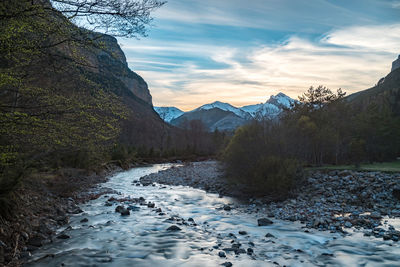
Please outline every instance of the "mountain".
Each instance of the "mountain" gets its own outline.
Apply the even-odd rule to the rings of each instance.
[[[188,122],[195,120],[201,120],[205,126],[209,131],[213,131],[216,129],[220,130],[225,131],[233,130],[249,121],[241,117],[230,111],[223,110],[219,108],[211,108],[209,109],[196,109],[190,112],[185,113],[179,117],[171,121],[171,124],[175,125],[179,127],[185,128]]]
[[[170,122],[174,119],[180,116],[185,113],[183,111],[175,107],[154,107],[154,109],[165,122]]]
[[[217,129],[222,130],[233,130],[253,119],[261,119],[266,117],[271,118],[276,118],[285,108],[289,108],[296,101],[281,92],[276,95],[273,95],[264,103],[246,106],[239,108],[227,103],[216,101],[212,103],[203,105],[191,111],[185,113],[174,107],[154,107],[155,110],[165,121],[177,126],[183,127],[185,121],[196,120],[201,120],[210,131]]]
[[[250,114],[253,118],[259,118],[268,117],[272,118],[278,116],[283,109],[286,108],[290,108],[291,106],[295,101],[295,100],[289,97],[283,93],[278,93],[277,95],[273,95],[264,103],[257,104],[253,105],[244,106],[240,109]]]
[[[373,104],[379,107],[380,109],[388,107],[395,115],[400,116],[400,66],[399,68],[395,68],[385,77],[380,80],[377,85],[373,87],[366,90],[362,91],[349,95],[346,99],[356,108],[361,110],[365,110],[369,105]]]
[[[210,104],[206,104],[190,112],[193,112],[199,110],[208,110],[212,109],[217,108],[221,110],[228,111],[233,113],[239,117],[240,117],[244,119],[250,119],[251,117],[249,113],[239,108],[235,107],[228,103],[224,103],[219,101],[216,101]]]

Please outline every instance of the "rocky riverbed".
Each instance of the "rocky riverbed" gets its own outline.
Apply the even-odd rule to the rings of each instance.
[[[270,218],[301,222],[305,228],[314,228],[320,230],[347,234],[349,229],[361,231],[367,236],[373,236],[387,240],[399,241],[400,231],[390,224],[391,219],[400,217],[400,173],[394,173],[345,171],[315,171],[307,175],[306,182],[297,192],[293,192],[294,197],[278,202],[270,202],[268,198],[249,199],[250,205],[225,206],[226,210],[238,208],[244,209],[249,213],[261,212]],[[221,168],[216,161],[206,161],[190,163],[151,174],[141,178],[139,182],[146,186],[155,183],[174,185],[184,185],[203,189],[210,192],[239,197],[249,196],[223,178]],[[134,181],[135,185],[139,181]]]
[[[246,201],[207,192],[189,186],[160,184],[152,181],[143,185],[138,182],[140,178],[153,173],[163,174],[169,168],[180,169],[176,164],[156,164],[156,165],[119,172],[109,178],[107,182],[100,185],[99,192],[110,187],[114,192],[93,199],[78,206],[83,212],[70,217],[70,222],[58,230],[56,236],[64,239],[55,238],[52,243],[46,244],[34,251],[26,264],[30,266],[197,266],[395,266],[400,260],[400,243],[393,240],[386,240],[364,235],[363,228],[352,227],[326,231],[321,223],[315,226],[305,224],[283,215],[291,211],[283,206],[301,207],[301,197],[278,203],[262,203],[261,199]],[[384,220],[375,219],[384,231],[394,231],[400,224],[400,220],[387,218],[388,224]],[[306,211],[310,216],[310,223],[319,211]],[[211,168],[214,163],[206,162],[193,164],[199,167],[204,164]],[[297,211],[293,211],[293,215],[298,215]]]
[[[105,182],[108,174],[122,169],[114,165],[109,165],[98,173],[77,169],[61,169],[57,171],[34,173],[24,179],[20,187],[13,196],[12,215],[7,218],[0,218],[0,266],[4,265],[9,266],[20,266],[23,262],[31,257],[32,253],[41,247],[51,243],[55,240],[60,240],[68,238],[67,235],[57,234],[58,229],[69,223],[71,216],[84,212],[78,205],[87,201],[95,199],[106,193],[114,192],[107,188],[101,188],[96,185]]]

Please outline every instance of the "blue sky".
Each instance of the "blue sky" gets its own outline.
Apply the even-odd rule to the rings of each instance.
[[[166,5],[153,13],[154,21],[147,38],[135,39],[118,39],[126,55],[130,68],[140,74],[147,81],[155,106],[175,106],[184,110],[189,110],[206,103],[218,100],[230,103],[237,106],[265,102],[271,94],[283,92],[292,97],[296,97],[313,85],[325,85],[333,89],[341,88],[350,93],[371,87],[390,71],[391,62],[400,54],[400,0],[220,0],[169,0]]]

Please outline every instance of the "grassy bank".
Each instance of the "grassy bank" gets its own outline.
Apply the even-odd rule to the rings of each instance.
[[[372,171],[393,172],[400,172],[400,160],[395,160],[397,161],[387,162],[378,163],[366,164],[361,164],[358,168],[354,165],[328,165],[330,166],[317,167],[309,168],[309,170],[351,170],[368,171]]]

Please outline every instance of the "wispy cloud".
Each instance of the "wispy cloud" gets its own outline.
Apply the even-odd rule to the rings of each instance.
[[[371,87],[382,77],[390,71],[390,64],[400,51],[400,24],[361,26],[344,28],[332,31],[315,40],[293,36],[279,43],[249,47],[220,46],[205,44],[188,44],[170,41],[162,46],[146,46],[124,45],[128,55],[131,50],[148,51],[157,59],[149,61],[132,59],[132,65],[143,67],[134,69],[144,77],[149,84],[153,97],[155,105],[175,105],[187,111],[202,104],[217,100],[227,101],[238,106],[265,101],[269,95],[282,91],[293,97],[297,96],[306,90],[309,86],[323,84],[333,89],[342,88],[350,93]],[[169,62],[157,60],[158,56],[173,55],[178,54],[191,57],[186,60]],[[225,68],[216,68],[199,64],[197,58],[211,61],[216,64],[224,64]],[[159,71],[160,65],[165,71]]]
[[[399,9],[400,9],[400,1],[393,1],[391,4],[392,8]]]

